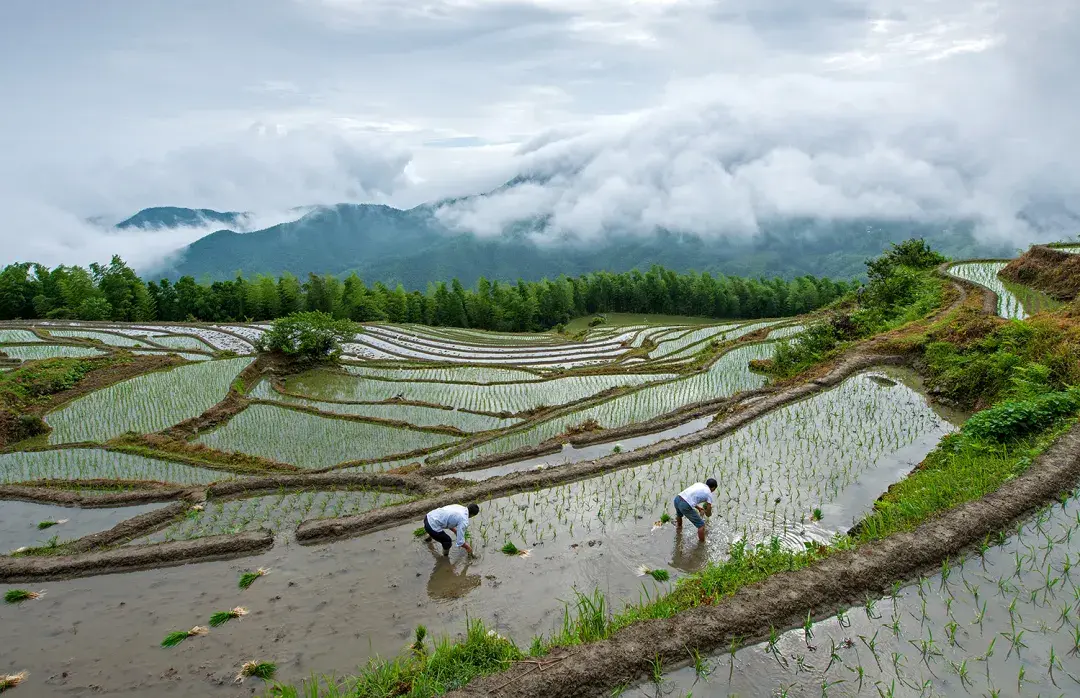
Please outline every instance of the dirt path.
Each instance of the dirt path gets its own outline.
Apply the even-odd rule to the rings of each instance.
[[[766,637],[770,629],[800,626],[809,612],[814,619],[823,619],[848,606],[864,601],[867,594],[881,596],[893,581],[914,578],[918,573],[937,567],[943,559],[957,555],[1074,486],[1080,477],[1080,424],[1039,457],[1028,472],[981,499],[954,508],[910,531],[834,556],[803,570],[778,574],[742,590],[718,605],[693,608],[668,619],[645,621],[623,629],[607,640],[576,647],[552,655],[542,672],[535,663],[517,663],[508,671],[478,681],[448,695],[457,698],[480,696],[524,697],[542,695],[548,698],[601,695],[619,685],[646,677],[650,662],[659,656],[666,667],[684,664],[690,649],[706,653],[727,647],[734,638],[744,643]]]

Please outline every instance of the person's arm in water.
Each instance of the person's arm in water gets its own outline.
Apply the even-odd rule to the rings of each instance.
[[[456,541],[457,546],[465,549],[470,557],[474,555],[471,545],[465,540],[465,534],[468,523],[466,520],[455,529]]]

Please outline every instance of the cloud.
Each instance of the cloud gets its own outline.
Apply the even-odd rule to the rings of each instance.
[[[1074,224],[1079,216],[1080,179],[1074,164],[1080,149],[1071,134],[1080,100],[1062,62],[1076,67],[1078,52],[1074,44],[1080,10],[1063,2],[1050,2],[1035,8],[1001,9],[987,17],[984,9],[967,25],[956,17],[925,16],[914,6],[903,19],[868,24],[864,37],[804,62],[803,69],[764,74],[706,76],[671,86],[662,106],[639,112],[636,119],[541,133],[518,151],[517,170],[532,177],[529,183],[439,209],[440,218],[455,229],[493,237],[518,218],[544,219],[547,228],[535,235],[539,242],[594,239],[625,234],[649,235],[660,227],[710,237],[751,237],[770,222],[794,218],[940,221],[973,220],[978,234],[990,241],[1028,242],[1067,231],[1038,231],[1031,224],[1061,225],[1062,217],[1039,217],[1037,207],[1049,196]],[[1048,68],[1061,75],[1062,83],[1046,80]]]
[[[134,13],[125,3],[57,2],[12,4],[0,25],[0,41],[14,58],[0,68],[0,93],[10,96],[0,117],[0,199],[20,225],[0,228],[0,264],[15,258],[76,262],[120,253],[132,259],[158,260],[199,231],[127,237],[85,226],[83,220],[104,214],[117,221],[147,206],[168,205],[275,213],[297,205],[375,201],[400,207],[487,191],[520,174],[520,185],[441,209],[440,217],[455,229],[492,237],[522,218],[547,222],[537,241],[549,243],[676,229],[708,237],[751,237],[770,221],[788,217],[972,220],[987,239],[1031,240],[1033,219],[1073,222],[1080,192],[1075,116],[1080,110],[1079,4],[1074,1],[946,0],[424,0],[410,4],[385,0],[191,0],[195,5],[145,0]],[[59,3],[70,22],[52,22]]]

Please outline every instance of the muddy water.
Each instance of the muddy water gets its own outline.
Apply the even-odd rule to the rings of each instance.
[[[650,434],[580,447],[564,444],[560,452],[532,458],[480,470],[463,472],[442,476],[475,481],[541,467],[548,468],[599,458],[611,454],[616,446],[624,453],[667,439],[674,438],[699,431],[708,425],[713,418],[711,415],[684,423],[666,430]]]
[[[447,562],[412,534],[419,521],[362,537],[313,548],[283,542],[259,557],[110,576],[39,584],[48,592],[44,600],[15,607],[0,607],[0,669],[31,672],[30,682],[18,690],[29,696],[109,695],[162,696],[240,696],[262,688],[257,679],[240,688],[230,683],[240,663],[253,658],[279,664],[279,679],[296,682],[314,672],[350,672],[371,656],[395,656],[409,640],[414,627],[422,622],[435,635],[460,633],[466,618],[480,618],[525,646],[535,634],[552,632],[562,621],[563,601],[572,598],[572,589],[604,591],[613,608],[668,587],[636,573],[639,566],[671,568],[673,579],[725,554],[730,541],[751,531],[791,530],[796,538],[826,536],[879,494],[834,478],[826,518],[820,525],[798,521],[778,522],[769,481],[758,481],[771,458],[798,450],[793,436],[829,425],[811,423],[803,407],[786,415],[796,432],[782,432],[782,417],[733,445],[701,456],[710,464],[722,455],[735,475],[756,464],[751,490],[769,493],[740,503],[729,491],[719,501],[705,545],[697,545],[692,526],[680,534],[670,524],[654,530],[653,522],[668,506],[674,485],[701,470],[699,460],[660,462],[581,483],[484,502],[472,534],[481,557],[470,564],[456,556]],[[947,427],[900,386],[881,386],[862,378],[857,393],[881,409],[894,402],[903,408],[891,416],[915,419],[922,427],[895,445],[847,446],[876,454],[872,464],[843,459],[864,480],[880,466],[893,473],[930,449]],[[211,613],[244,604],[252,614],[167,651],[157,646],[166,633],[206,623]],[[238,572],[260,566],[273,570],[246,591],[236,589]],[[508,557],[497,551],[507,539],[533,551],[530,558]],[[839,415],[843,403],[856,403],[840,394],[816,404]],[[759,442],[785,444],[780,451],[745,451]],[[633,476],[654,488],[641,498]],[[863,425],[876,422],[871,414],[862,416]]]
[[[118,508],[82,509],[17,501],[1,501],[0,506],[0,551],[7,552],[23,546],[32,547],[44,545],[55,536],[62,542],[109,529],[123,521],[167,505],[155,504]],[[65,522],[42,530],[37,529],[40,522],[65,520]]]

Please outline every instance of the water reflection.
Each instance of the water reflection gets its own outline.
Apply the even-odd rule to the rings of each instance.
[[[463,597],[481,584],[481,575],[468,575],[468,569],[472,561],[466,557],[459,569],[451,559],[432,549],[435,559],[435,563],[427,585],[427,592],[429,597],[436,600],[451,600]]]

